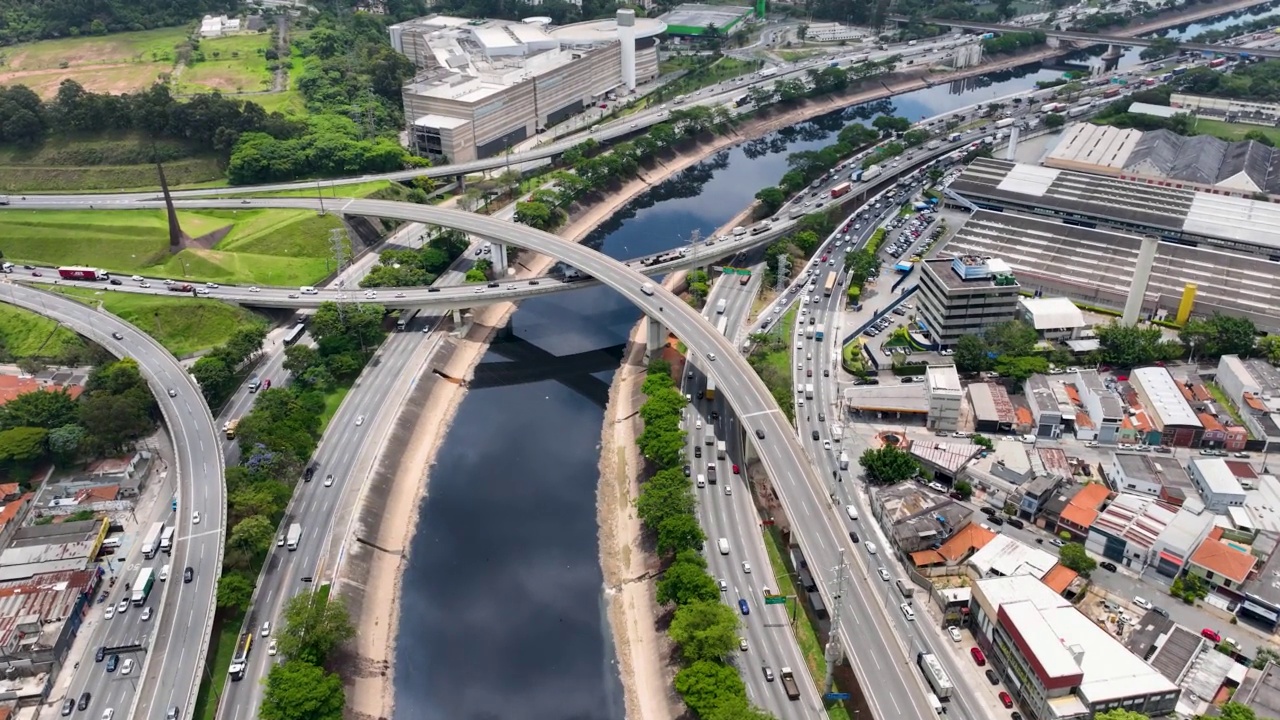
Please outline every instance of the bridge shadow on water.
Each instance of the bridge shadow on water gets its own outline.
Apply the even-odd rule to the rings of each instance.
[[[489,348],[492,352],[505,358],[510,362],[483,362],[476,367],[468,385],[472,389],[488,388],[517,385],[555,379],[603,409],[608,401],[609,385],[593,374],[616,370],[621,363],[626,348],[624,344],[558,357],[516,336],[507,325],[494,336]]]

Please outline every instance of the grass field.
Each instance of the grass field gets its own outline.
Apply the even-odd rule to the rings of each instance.
[[[213,300],[146,295],[79,288],[62,287],[58,291],[93,304],[100,301],[107,311],[134,325],[155,339],[178,358],[187,357],[223,344],[239,326],[265,322],[249,311],[237,306]]]
[[[179,27],[98,36],[57,39],[17,45],[0,50],[0,84],[25,84],[43,97],[51,97],[63,79],[73,78],[88,90],[99,92],[123,93],[147,87],[172,69],[177,56],[176,47],[186,42],[191,29]]]
[[[31,312],[2,303],[0,307],[0,336],[8,353],[15,358],[60,358],[69,349],[82,345],[83,341],[77,334],[52,320]]]
[[[1226,140],[1236,141],[1243,140],[1245,135],[1249,132],[1255,130],[1259,131],[1272,140],[1276,145],[1280,145],[1280,128],[1268,127],[1257,125],[1225,122],[1217,120],[1198,118],[1194,126],[1197,134],[1214,136]]]
[[[187,94],[214,91],[233,93],[268,91],[272,88],[272,74],[268,69],[264,54],[271,42],[271,35],[267,33],[258,33],[208,39],[200,41],[200,52],[204,59],[183,68],[176,75],[176,93]]]
[[[25,149],[10,145],[0,145],[0,192],[16,193],[44,191],[110,190],[152,188],[159,186],[156,167],[149,162],[151,141],[139,134],[114,132],[87,136],[63,137],[36,148]],[[172,187],[221,179],[225,175],[214,154],[170,140],[158,140],[156,145],[167,159],[164,165],[167,179]]]
[[[243,623],[243,614],[239,613],[231,617],[219,617],[214,629],[206,661],[210,669],[208,674],[202,675],[197,695],[193,716],[197,720],[215,720],[217,705],[214,685],[220,693],[235,651],[239,630]]]

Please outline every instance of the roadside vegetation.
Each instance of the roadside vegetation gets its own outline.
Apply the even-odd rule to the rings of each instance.
[[[707,563],[700,553],[706,537],[696,517],[696,503],[691,480],[680,466],[685,460],[686,433],[681,427],[688,401],[675,385],[670,364],[663,361],[650,362],[642,389],[647,399],[639,412],[645,428],[636,441],[641,453],[657,471],[645,481],[636,502],[637,513],[666,566],[657,584],[657,601],[672,610],[668,633],[677,646],[682,666],[674,680],[675,688],[695,717],[706,719],[766,720],[772,716],[751,706],[739,670],[726,661],[738,648],[738,616],[734,610],[722,602],[716,581],[706,571]]]
[[[793,335],[798,309],[792,308],[784,315],[782,320],[768,334],[756,333],[750,337],[754,348],[748,358],[748,362],[770,391],[771,395],[779,405],[790,421],[794,422],[795,414],[795,392],[792,371],[791,339]]]
[[[90,346],[73,331],[53,320],[27,310],[6,304],[0,304],[0,361],[17,363],[27,371],[35,372],[43,362],[69,366],[84,363]]]
[[[158,342],[177,358],[185,358],[217,347],[248,328],[263,326],[264,320],[250,311],[238,306],[213,300],[113,292],[74,287],[56,287],[55,291],[74,297],[91,305],[101,304],[103,309],[134,325]]]
[[[418,250],[388,250],[381,253],[378,262],[360,282],[361,287],[406,287],[431,285],[457,259],[464,254],[469,244],[466,234],[456,230],[440,230]]]
[[[357,634],[342,599],[330,597],[327,584],[318,590],[300,593],[289,600],[283,611],[283,617],[276,634],[279,654],[285,658],[283,662],[273,664],[264,682],[264,694],[259,716],[263,720],[341,720],[345,703],[345,693],[341,678],[335,673],[326,672],[324,668],[336,650]]]

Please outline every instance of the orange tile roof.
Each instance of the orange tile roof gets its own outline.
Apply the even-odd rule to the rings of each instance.
[[[1149,416],[1146,410],[1139,410],[1136,414],[1132,416],[1134,426],[1139,430],[1145,432],[1150,431],[1154,429],[1154,425],[1151,421]]]
[[[1053,567],[1041,580],[1042,583],[1051,588],[1059,594],[1064,592],[1078,576],[1076,572],[1060,564]]]
[[[1020,405],[1015,407],[1015,413],[1019,424],[1028,425],[1034,424],[1034,417],[1029,408]]]
[[[971,522],[950,537],[938,550],[946,560],[951,563],[958,562],[968,554],[981,549],[995,537],[995,533],[985,529]]]
[[[1090,527],[1099,514],[1099,509],[1103,503],[1110,495],[1110,491],[1102,483],[1090,483],[1080,490],[1062,512],[1060,518],[1083,528]]]
[[[111,502],[117,499],[119,494],[119,484],[112,484],[87,488],[78,492],[75,497],[77,503]]]
[[[0,498],[16,495],[20,493],[21,488],[18,483],[4,483],[0,485]]]
[[[1087,429],[1092,429],[1094,425],[1090,416],[1085,411],[1077,411],[1076,416],[1076,421],[1077,427]]]
[[[1253,410],[1261,413],[1267,410],[1266,405],[1258,398],[1249,392],[1243,392],[1243,401]]]
[[[1195,396],[1191,389],[1184,384],[1178,382],[1177,386],[1183,397],[1189,404],[1195,402]]]
[[[54,384],[45,384],[33,377],[27,376],[20,377],[15,375],[0,374],[0,405],[8,402],[23,394],[36,391],[61,389],[61,386]],[[77,398],[84,389],[77,385],[67,386],[66,390],[73,399]]]
[[[0,508],[0,528],[4,527],[18,516],[23,508],[35,495],[34,493],[28,493],[23,495],[19,498],[6,504],[3,508]]]
[[[911,553],[910,556],[915,567],[922,567],[934,565],[941,565],[945,564],[945,560],[937,550],[924,550]]]
[[[1079,393],[1073,384],[1069,383],[1064,383],[1064,388],[1071,402],[1077,406],[1081,405]]]
[[[1205,430],[1210,431],[1223,431],[1223,425],[1218,420],[1208,413],[1198,413],[1198,416]]]
[[[1191,390],[1195,399],[1200,402],[1209,402],[1213,400],[1213,397],[1204,384],[1200,383],[1192,386]]]
[[[1193,554],[1190,561],[1195,564],[1239,584],[1245,581],[1257,562],[1257,558],[1249,553],[1238,549],[1224,542],[1214,539],[1206,539]]]

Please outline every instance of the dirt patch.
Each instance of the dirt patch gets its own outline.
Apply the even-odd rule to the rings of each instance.
[[[86,65],[69,68],[36,69],[25,71],[0,72],[0,85],[24,84],[44,100],[54,97],[61,82],[67,79],[75,80],[87,90],[99,93],[121,94],[147,88],[169,70],[168,66],[160,64],[115,63],[109,64]]]

